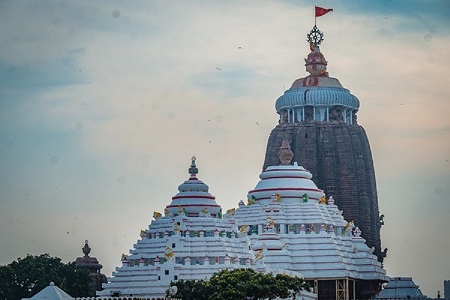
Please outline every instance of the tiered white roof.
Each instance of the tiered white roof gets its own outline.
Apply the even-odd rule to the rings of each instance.
[[[249,192],[247,206],[242,203],[234,213],[234,217],[241,228],[249,228],[248,233],[254,251],[262,251],[262,262],[269,268],[281,267],[285,269],[301,273],[308,279],[333,278],[351,278],[365,280],[387,281],[385,271],[360,235],[361,231],[350,222],[346,222],[331,196],[326,202],[322,189],[318,189],[312,180],[312,174],[296,163],[292,165],[289,163],[292,157],[288,142],[284,140],[280,154],[282,165],[268,167],[260,176],[261,180],[254,189]]]
[[[184,207],[186,216],[198,216],[202,214],[202,211],[207,211],[211,216],[216,217],[221,214],[221,207],[215,202],[215,197],[210,194],[208,186],[196,177],[198,170],[196,167],[195,162],[195,155],[192,159],[191,167],[189,168],[190,178],[183,183],[178,187],[179,193],[172,198],[172,203],[166,207],[166,214],[176,215],[180,215],[179,208]]]
[[[425,296],[424,296],[419,288],[419,286],[414,283],[411,277],[394,277],[389,279],[390,280],[379,294],[374,299],[382,299],[386,300],[395,299],[429,299]]]
[[[48,286],[32,297],[30,298],[22,298],[22,300],[72,300],[75,299],[69,295],[57,286],[52,282]]]
[[[268,167],[260,176],[260,181],[255,188],[249,192],[247,206],[242,200],[237,209],[229,209],[222,219],[222,210],[208,190],[208,186],[196,178],[197,170],[194,157],[189,171],[190,178],[179,186],[179,192],[166,207],[164,215],[155,211],[153,220],[147,230],[141,230],[141,238],[134,246],[129,255],[123,255],[121,267],[117,268],[109,282],[98,295],[103,296],[119,295],[141,297],[163,297],[171,281],[208,278],[214,273],[223,269],[252,268],[262,272],[297,274],[307,279],[316,279],[349,278],[382,282],[387,281],[385,271],[365,243],[358,228],[344,219],[332,197],[326,200],[322,191],[313,183],[311,173],[297,163],[291,164],[292,154],[288,141],[283,141],[280,153],[281,165]],[[311,294],[305,292],[303,296],[311,300]]]
[[[255,264],[256,258],[250,246],[250,240],[247,235],[239,232],[236,222],[234,218],[222,218],[222,210],[208,190],[208,186],[196,178],[197,171],[194,156],[189,170],[190,178],[179,186],[179,193],[172,198],[172,202],[166,207],[164,217],[161,213],[155,212],[153,220],[148,229],[141,231],[141,238],[134,246],[129,255],[122,255],[122,266],[117,268],[108,284],[104,284],[103,291],[97,292],[98,296],[108,296],[115,295],[153,298],[164,297],[171,281],[209,278],[214,273],[223,269],[248,268],[254,268],[260,271],[268,271],[266,267],[260,263]],[[315,293],[303,292],[304,299],[316,299]]]

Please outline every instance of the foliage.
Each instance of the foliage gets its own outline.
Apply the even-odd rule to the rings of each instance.
[[[55,257],[51,257],[47,254],[36,256],[28,255],[23,259],[19,258],[8,265],[0,266],[0,300],[6,299],[11,300],[26,298],[30,298],[46,287],[52,282],[73,297],[84,297],[89,296],[89,284],[91,280],[88,271],[89,270],[76,268],[74,262],[66,264],[62,263],[60,258]]]
[[[209,290],[209,283],[204,280],[180,280],[175,283],[170,284],[173,286],[177,286],[178,290],[175,296],[184,300],[208,300]]]
[[[256,272],[252,269],[236,269],[230,271],[226,269],[212,275],[209,280],[181,280],[171,284],[178,286],[178,291],[176,296],[186,300],[224,300],[228,299],[241,300],[273,299],[278,297],[295,299],[296,294],[301,290],[307,288],[307,284],[300,277],[293,277],[283,274],[277,274],[275,277],[272,273],[267,274]]]

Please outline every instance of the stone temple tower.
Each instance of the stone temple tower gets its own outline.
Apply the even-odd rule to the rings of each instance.
[[[295,80],[290,88],[276,100],[275,108],[280,117],[279,123],[272,131],[268,141],[263,169],[279,164],[278,151],[283,139],[287,139],[294,154],[294,160],[300,163],[312,173],[318,188],[324,190],[327,198],[333,196],[339,209],[343,210],[345,219],[354,221],[355,225],[359,227],[369,246],[375,248],[375,253],[381,262],[386,255],[387,249],[381,251],[380,229],[382,224],[382,218],[379,214],[378,201],[374,167],[369,142],[363,127],[358,124],[356,115],[360,105],[358,98],[341,85],[338,79],[329,76],[327,69],[327,62],[319,47],[323,39],[323,34],[315,25],[307,37],[310,44],[310,52],[305,60],[306,71],[310,74],[305,77]]]
[[[75,262],[75,266],[79,268],[83,268],[88,270],[90,275],[91,281],[89,285],[90,291],[90,296],[96,297],[96,291],[102,291],[102,283],[107,283],[107,279],[105,275],[101,273],[102,266],[95,257],[89,256],[91,249],[88,244],[87,239],[83,248],[82,249],[84,256],[76,258]]]

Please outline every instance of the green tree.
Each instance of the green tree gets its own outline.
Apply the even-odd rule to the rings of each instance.
[[[62,263],[60,258],[55,257],[51,257],[47,254],[43,254],[38,256],[28,255],[23,259],[19,258],[8,265],[0,266],[0,299],[17,300],[31,297],[46,287],[52,282],[73,297],[84,297],[89,296],[89,284],[91,280],[87,270],[76,268],[73,262],[68,264]]]
[[[301,278],[297,276],[291,276],[284,274],[277,274],[275,277],[276,282],[279,289],[279,297],[284,298],[289,298],[296,299],[296,295],[302,290],[309,290],[309,284],[306,282]]]
[[[307,284],[300,277],[294,277],[283,274],[279,274],[275,276],[271,273],[267,274],[257,272],[252,269],[248,269],[223,270],[213,274],[209,280],[181,280],[171,284],[178,287],[177,297],[180,297],[185,300],[202,300],[206,299],[215,300],[225,300],[229,299],[240,300],[252,300],[282,298],[286,298],[290,297],[294,299],[297,293],[301,290],[307,288]]]
[[[179,298],[181,294],[183,300],[208,300],[209,298],[208,296],[210,292],[209,289],[209,283],[204,280],[180,280],[175,283],[171,283],[172,286],[177,286],[178,290],[175,296]]]

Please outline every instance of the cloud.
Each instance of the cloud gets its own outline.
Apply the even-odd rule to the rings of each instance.
[[[0,88],[5,89],[36,90],[41,90],[47,88],[51,88],[59,86],[66,86],[72,84],[85,84],[89,82],[84,74],[78,74],[82,72],[78,67],[79,65],[75,59],[70,56],[66,56],[59,59],[48,61],[31,63],[26,65],[16,65],[4,63],[0,64],[0,70],[4,70],[0,74],[5,79],[0,82]]]

